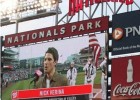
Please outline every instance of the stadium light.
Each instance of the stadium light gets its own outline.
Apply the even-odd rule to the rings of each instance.
[[[14,8],[15,10],[17,6],[17,0],[0,0],[0,5],[1,3],[0,10],[1,14],[6,15],[6,14],[10,14]],[[2,18],[2,15],[1,16]]]
[[[56,13],[57,7],[57,2],[60,3],[63,1],[61,0],[0,0],[0,17],[2,27],[4,25],[11,24],[13,23],[9,23],[9,20],[15,19],[19,20],[19,22],[30,20],[43,17],[49,16],[56,15],[57,11]],[[42,11],[43,16],[39,13],[37,13]],[[61,13],[60,8],[58,14],[60,14]]]

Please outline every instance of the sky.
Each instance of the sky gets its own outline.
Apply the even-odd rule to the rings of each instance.
[[[89,40],[88,36],[83,36],[85,37],[80,37],[76,38],[63,40],[51,42],[48,42],[40,44],[32,45],[21,47],[18,49],[19,51],[20,52],[19,59],[25,59],[32,58],[36,57],[43,56],[48,47],[56,47],[58,49],[59,55],[63,55],[62,56],[59,60],[61,60],[58,62],[64,62],[68,56],[70,56],[72,54],[77,53],[83,48],[88,46]],[[18,33],[26,31],[39,29],[47,27],[50,27],[55,25],[55,16],[50,16],[52,17],[48,17],[37,19],[30,21],[22,22],[18,24]],[[10,25],[0,27],[0,32],[2,36],[4,36],[10,34],[15,34],[16,30],[16,25],[14,24]],[[60,19],[68,12],[68,8],[69,4],[68,0],[62,0],[62,2],[59,6],[62,12],[62,14],[60,14],[58,18]],[[104,47],[105,45],[105,34],[96,34],[97,38],[101,47]],[[95,13],[94,17],[100,17],[101,15],[101,9],[99,8]],[[111,10],[107,10],[106,14],[104,10],[104,15],[108,15],[109,15],[111,20],[112,13]],[[126,6],[123,6],[125,7],[121,9],[120,12],[126,12]],[[77,17],[75,15],[73,19],[72,18],[72,22],[73,22],[77,21]],[[137,5],[134,5],[133,8],[137,10],[137,7],[134,7]],[[114,4],[109,2],[110,6]],[[117,3],[117,4],[119,8],[120,3]],[[84,8],[88,11],[89,8]],[[140,0],[134,0],[137,2]],[[85,20],[86,18],[85,16],[83,19]],[[13,49],[16,50],[18,50],[17,49]],[[94,9],[96,8],[91,8]],[[83,17],[79,17],[81,18]]]
[[[68,39],[57,41],[50,42],[37,44],[36,45],[32,45],[20,47],[19,52],[20,50],[20,56],[19,54],[20,59],[31,58],[37,57],[44,56],[45,53],[49,46],[50,47],[54,47],[58,50],[59,56],[61,56],[58,62],[62,62],[61,63],[65,61],[69,55],[70,56],[72,54],[79,54],[79,51],[84,48],[87,47],[88,47],[89,43],[89,39],[88,36],[83,36],[85,37],[80,37],[76,38]],[[103,36],[105,36],[100,34],[101,37],[99,38],[103,37],[103,41],[104,39],[104,37]],[[102,41],[102,43],[102,48],[104,45]]]

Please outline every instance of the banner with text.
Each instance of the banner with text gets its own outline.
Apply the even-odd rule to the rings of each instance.
[[[82,21],[71,23],[60,25],[55,26],[41,29],[29,31],[16,34],[13,34],[5,36],[5,47],[15,46],[20,45],[32,43],[34,43],[38,42],[51,40],[56,39],[68,37],[72,36],[81,35],[89,33],[101,31],[109,29],[108,28],[109,17],[108,16],[104,16],[106,17],[103,17],[92,19]]]
[[[43,98],[41,99],[46,98],[54,97],[56,98],[61,97],[62,99],[64,95],[66,99],[64,100],[70,100],[67,98],[75,98],[75,99],[71,99],[73,100],[79,100],[78,98],[81,98],[78,96],[77,97],[77,99],[76,98],[76,95],[84,95],[88,98],[88,96],[86,96],[86,95],[91,93],[92,91],[92,86],[90,85],[78,85],[76,86],[66,86],[62,87],[46,88],[37,89],[23,90],[15,90],[13,91],[11,96],[12,100],[24,99],[28,99]],[[66,97],[67,96],[69,97]]]
[[[121,99],[121,100],[128,99],[137,99],[139,98],[140,100],[140,80],[139,76],[140,66],[139,67],[140,63],[140,56],[132,56],[130,57],[131,56],[127,57],[119,58],[112,59],[112,69],[111,86],[111,98],[112,100],[116,100]]]
[[[136,11],[120,14],[113,15],[113,22],[112,20],[113,25],[112,40],[112,55],[116,55],[125,54],[131,53],[140,52],[140,10]]]

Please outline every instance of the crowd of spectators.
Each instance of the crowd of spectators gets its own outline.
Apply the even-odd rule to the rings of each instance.
[[[2,87],[7,87],[8,85],[8,84],[19,81],[24,80],[31,78],[37,68],[34,68],[30,69],[18,69],[10,71],[7,71],[3,73],[2,82]]]

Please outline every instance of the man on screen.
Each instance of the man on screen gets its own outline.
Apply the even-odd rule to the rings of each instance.
[[[67,78],[60,74],[58,74],[58,72],[56,70],[56,65],[58,61],[58,56],[59,58],[58,52],[54,47],[50,47],[50,49],[49,47],[45,54],[44,61],[44,76],[40,78],[38,82],[37,83],[36,88],[44,88],[55,87],[62,86],[66,86],[68,85],[68,81]]]

